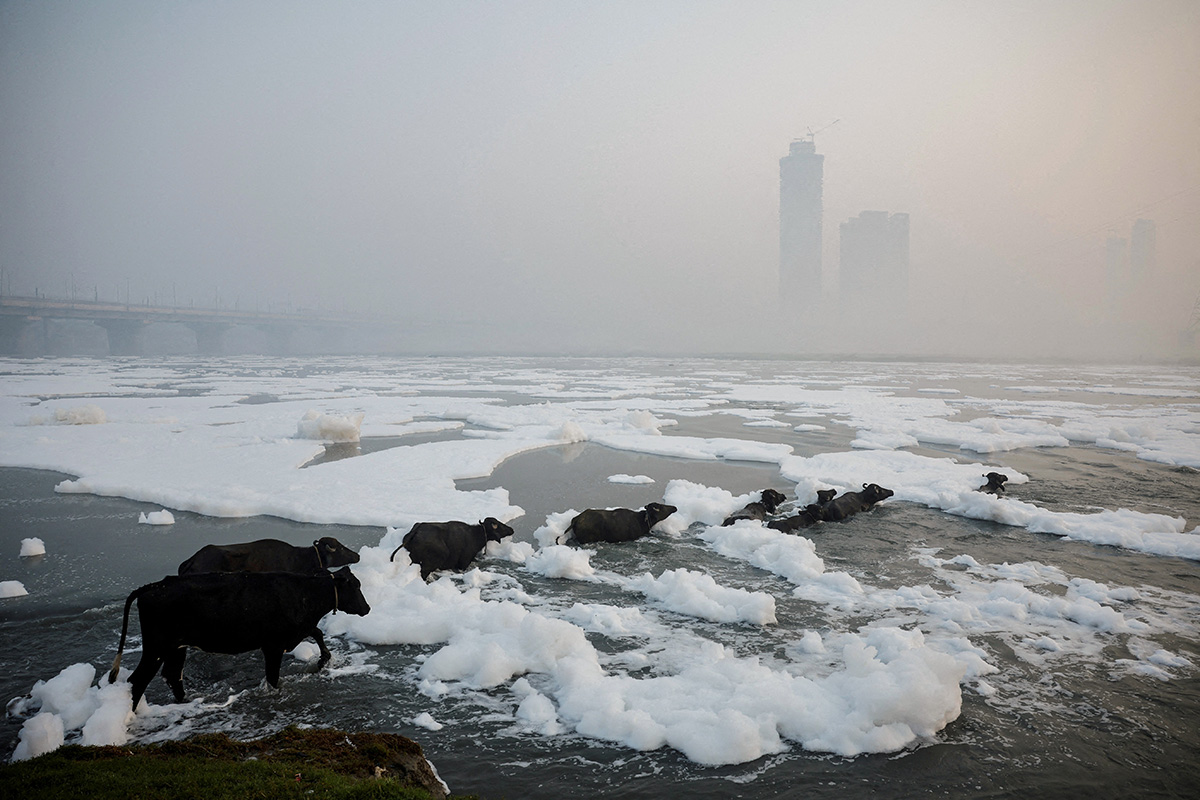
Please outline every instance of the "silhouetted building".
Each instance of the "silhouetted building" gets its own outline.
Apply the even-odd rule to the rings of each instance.
[[[909,261],[909,215],[905,213],[890,214],[884,211],[864,211],[840,225],[839,282],[841,301],[877,298],[890,301],[903,300],[907,293]]]
[[[791,143],[789,154],[780,160],[780,286],[784,301],[794,301],[807,297],[820,297],[822,264],[822,213],[823,155],[815,154],[815,144],[811,141],[798,140]]]
[[[1129,251],[1130,271],[1132,278],[1141,279],[1147,277],[1154,272],[1156,257],[1156,227],[1153,221],[1145,219],[1137,219],[1132,228]]]
[[[1117,236],[1108,237],[1105,244],[1105,299],[1106,311],[1111,320],[1120,318],[1140,303],[1155,272],[1156,256],[1156,227],[1154,221],[1138,218],[1133,225],[1129,239]]]

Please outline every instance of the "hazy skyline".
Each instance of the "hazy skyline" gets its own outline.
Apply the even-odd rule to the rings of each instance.
[[[123,298],[293,306],[394,314],[454,344],[548,351],[902,352],[955,355],[1161,353],[1189,318],[1200,287],[1200,5],[1187,1],[1069,2],[1046,3],[854,2],[164,3],[0,3],[0,259],[4,291]],[[836,274],[839,224],[869,208],[911,214],[910,325],[901,330],[840,330]],[[824,296],[795,308],[778,304],[778,166],[791,141],[838,119],[815,139],[825,157]],[[1127,236],[1138,216],[1157,223],[1158,270],[1117,330],[1103,325],[1105,240]]]

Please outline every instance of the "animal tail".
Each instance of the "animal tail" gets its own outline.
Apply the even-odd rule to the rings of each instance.
[[[412,526],[414,527],[408,531],[403,538],[401,544],[394,550],[389,558],[389,561],[394,561],[394,557],[399,550],[405,547],[412,536],[416,526]]]
[[[122,630],[117,653],[108,677],[109,684],[114,683],[118,674],[123,652],[123,648],[126,640],[130,608],[133,602],[140,594],[145,587],[142,587],[131,592],[126,601],[124,609]]]

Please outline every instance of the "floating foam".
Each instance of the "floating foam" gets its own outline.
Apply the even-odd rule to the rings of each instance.
[[[315,410],[308,410],[298,423],[296,437],[303,439],[313,439],[331,442],[356,442],[360,440],[360,431],[364,415],[363,413],[344,415],[321,413]]]
[[[31,557],[44,555],[46,552],[44,543],[42,539],[35,537],[22,539],[19,557]]]
[[[655,482],[653,478],[645,475],[631,475],[620,473],[609,476],[607,480],[611,483],[636,485],[641,484],[652,484]]]

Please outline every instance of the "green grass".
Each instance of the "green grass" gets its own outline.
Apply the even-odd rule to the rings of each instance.
[[[393,734],[349,734],[340,731],[288,728],[277,735],[253,742],[237,742],[222,734],[203,735],[179,742],[126,747],[95,747],[67,746],[35,759],[0,766],[0,799],[5,800],[157,800],[164,797],[174,800],[245,800],[249,798],[329,798],[361,800],[424,800],[434,796],[412,784],[426,776],[418,744]],[[387,769],[382,778],[375,778],[376,766]]]

